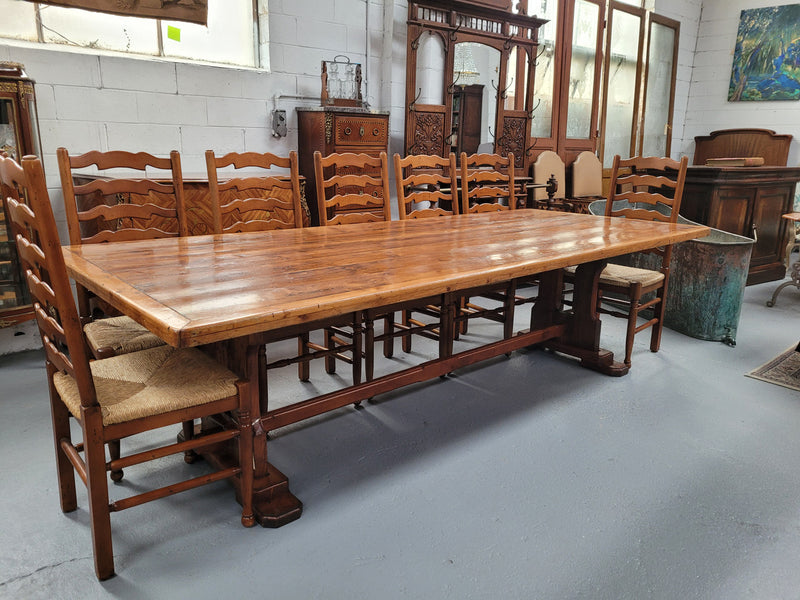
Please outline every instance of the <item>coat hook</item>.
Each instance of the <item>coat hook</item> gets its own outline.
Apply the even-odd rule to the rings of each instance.
[[[543,44],[541,50],[537,53],[533,62],[535,66],[539,66],[538,62],[540,57],[547,51],[547,46]]]
[[[412,49],[417,50],[419,46],[419,41],[422,36],[425,32],[424,28],[417,37],[412,40],[410,45]]]
[[[453,82],[448,86],[447,90],[448,94],[452,94],[454,93],[454,89],[456,85],[462,74],[462,72],[458,71],[457,70],[456,75],[456,76]]]
[[[457,35],[458,31],[462,28],[463,22],[463,20],[464,19],[460,18],[458,23],[454,30],[450,32],[450,37],[451,41],[455,42],[456,40]]]
[[[536,104],[531,110],[528,114],[529,119],[533,119],[535,118],[534,113],[538,108],[541,103],[542,99],[540,96],[537,100]]]
[[[493,79],[490,82],[492,86],[499,95],[500,99],[506,99],[507,95],[507,92],[513,84],[513,77],[512,80],[501,92],[498,86],[496,86]]]
[[[419,99],[421,95],[422,91],[421,87],[420,87],[417,94],[412,102],[409,104],[408,109],[411,113],[415,111],[415,105]]]

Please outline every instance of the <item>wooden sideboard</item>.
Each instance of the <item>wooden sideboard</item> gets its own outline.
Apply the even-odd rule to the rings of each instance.
[[[689,219],[722,230],[756,239],[753,249],[747,281],[747,285],[783,279],[787,270],[783,261],[788,233],[786,221],[780,216],[792,211],[796,184],[800,179],[800,167],[765,166],[761,167],[727,167],[693,166],[688,169],[680,213]]]
[[[311,214],[311,225],[318,225],[319,221],[313,156],[315,151],[319,151],[324,156],[334,153],[363,153],[375,156],[388,149],[389,126],[389,113],[372,111],[361,108],[334,106],[298,107],[298,154],[300,173],[307,181],[306,196]]]

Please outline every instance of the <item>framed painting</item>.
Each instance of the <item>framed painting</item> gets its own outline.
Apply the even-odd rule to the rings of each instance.
[[[728,101],[800,100],[800,4],[780,6],[750,9],[741,12],[734,53],[728,97]]]

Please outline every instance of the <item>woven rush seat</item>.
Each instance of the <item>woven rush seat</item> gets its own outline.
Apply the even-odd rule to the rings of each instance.
[[[108,356],[125,354],[145,350],[166,344],[163,340],[129,317],[124,316],[99,319],[84,325],[84,331],[87,341],[95,356]]]
[[[90,366],[104,425],[108,426],[203,404],[236,395],[236,375],[195,348],[178,349],[166,345],[146,350],[93,361]],[[77,383],[73,377],[63,372],[57,372],[53,379],[56,389],[72,415],[79,419],[81,415],[81,402]]]
[[[600,280],[601,284],[620,286],[629,286],[633,283],[639,283],[643,286],[647,286],[655,284],[664,279],[664,274],[660,272],[621,265],[613,264],[608,264],[601,273]],[[565,271],[573,275],[576,273],[576,266],[566,267]]]
[[[606,284],[622,286],[629,286],[634,283],[639,283],[643,286],[647,286],[652,285],[664,280],[665,276],[662,272],[613,264],[608,264],[601,273],[600,280],[601,284]]]

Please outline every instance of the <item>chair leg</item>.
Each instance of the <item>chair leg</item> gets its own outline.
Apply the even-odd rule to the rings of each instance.
[[[87,489],[88,495],[95,568],[96,574],[99,580],[105,580],[114,575],[113,549],[112,543],[108,489],[106,481],[105,448],[102,429],[102,418],[99,407],[83,410],[84,442],[84,459],[86,464],[87,478]]]
[[[239,436],[238,444],[240,464],[240,495],[242,507],[241,524],[246,527],[251,527],[255,525],[255,519],[253,507],[254,473],[254,433],[252,424],[253,416],[258,409],[258,399],[256,395],[251,393],[251,384],[239,384],[240,408],[238,412]]]
[[[310,378],[310,364],[308,360],[303,360],[298,363],[298,376],[300,381],[307,382]],[[298,336],[298,355],[303,355],[308,351],[309,333],[307,332]]]
[[[394,333],[394,321],[395,317],[394,312],[386,314],[384,321],[384,333],[389,334],[384,341],[383,353],[386,358],[392,358],[394,346],[394,339],[392,334]]]
[[[352,342],[353,346],[352,357],[353,365],[352,373],[353,385],[360,385],[362,377],[362,359],[366,362],[372,362],[374,365],[374,343],[364,348],[363,329],[364,316],[358,312],[353,320]],[[364,352],[367,353],[365,357]]]
[[[504,339],[509,339],[513,337],[514,320],[516,303],[516,280],[512,280],[505,290],[505,294],[503,314]]]
[[[641,297],[641,283],[631,284],[630,293],[630,303],[626,335],[624,364],[629,367],[631,366],[631,360],[635,333],[637,324],[639,308]]]
[[[119,459],[121,455],[121,444],[120,440],[112,440],[107,443],[110,459],[115,460]],[[110,477],[114,482],[118,482],[123,479],[124,473],[122,469],[118,469],[110,471]]]
[[[412,335],[404,335],[402,338],[402,349],[404,353],[410,353],[412,349]],[[409,310],[402,310],[402,324],[406,330],[410,325],[410,321],[412,317],[412,312]]]
[[[665,296],[662,291],[664,288],[658,292],[659,301],[654,307],[654,317],[658,321],[652,325],[651,339],[650,348],[651,352],[658,352],[660,345],[663,328],[663,322],[665,310]]]
[[[182,427],[183,439],[186,441],[193,439],[195,432],[195,425],[193,420],[182,422]],[[188,450],[184,452],[184,461],[188,464],[193,464],[199,456],[194,450]],[[113,478],[113,471],[112,473],[112,480]]]
[[[76,488],[74,468],[62,449],[60,443],[61,439],[71,440],[70,427],[70,413],[57,394],[52,383],[52,374],[55,370],[49,362],[47,365],[50,390],[52,425],[53,429],[60,502],[62,511],[66,513],[76,510],[77,506]]]
[[[336,358],[333,356],[325,356],[325,366],[327,374],[334,374],[336,371]],[[333,349],[335,343],[333,339],[334,335],[332,331],[325,329],[324,334],[324,345],[326,348]]]
[[[363,328],[364,348],[364,369],[366,381],[371,381],[374,376],[374,320],[371,315],[365,315]],[[353,340],[354,344],[353,357],[353,372],[354,384],[356,384],[356,372],[355,363],[357,355],[356,334],[354,329],[354,336]],[[354,405],[359,406],[358,402]]]

